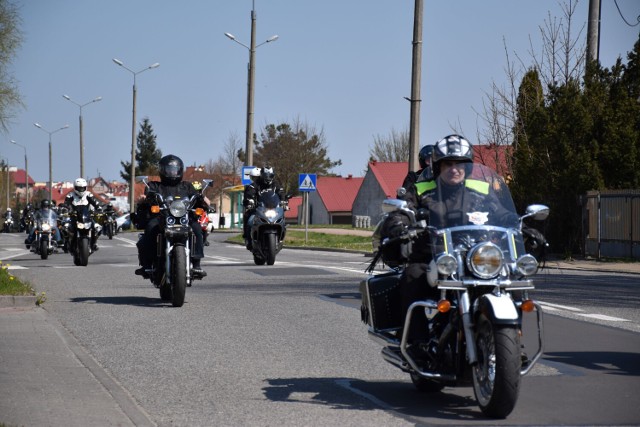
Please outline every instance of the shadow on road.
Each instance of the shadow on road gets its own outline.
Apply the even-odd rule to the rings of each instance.
[[[640,376],[640,365],[637,353],[595,351],[587,352],[582,351],[578,352],[550,352],[544,354],[544,359],[575,366],[603,373],[617,375],[627,375]]]
[[[115,297],[81,297],[73,298],[69,301],[76,303],[84,303],[89,302],[101,304],[122,305],[126,305],[146,307],[171,307],[171,301],[163,301],[159,298],[154,298],[135,296],[121,296]]]

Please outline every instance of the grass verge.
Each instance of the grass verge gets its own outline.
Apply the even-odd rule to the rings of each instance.
[[[305,231],[296,229],[288,228],[284,243],[284,246],[307,247],[332,249],[351,250],[369,252],[372,250],[371,237],[362,236],[346,235],[331,234],[316,232],[309,230],[306,241],[305,240]],[[242,235],[237,235],[227,239],[234,242],[243,243]]]
[[[0,263],[0,295],[21,296],[31,296],[35,295],[34,289],[28,284],[21,281],[10,273],[8,268],[11,264]]]

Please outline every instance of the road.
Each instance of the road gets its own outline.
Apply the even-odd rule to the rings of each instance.
[[[241,246],[223,243],[224,235],[213,234],[211,246],[205,248],[207,277],[188,289],[184,307],[174,308],[159,299],[158,291],[149,282],[133,275],[137,260],[133,233],[123,233],[110,240],[100,239],[101,250],[91,256],[88,267],[75,267],[69,254],[55,254],[45,261],[23,250],[22,235],[4,235],[0,241],[0,257],[13,265],[15,274],[47,293],[46,311],[58,319],[105,371],[118,381],[158,425],[186,426],[207,425],[363,426],[436,425],[639,425],[640,363],[640,289],[637,276],[549,270],[542,272],[536,298],[545,303],[545,355],[523,382],[518,404],[508,420],[486,420],[477,409],[471,388],[446,388],[443,393],[429,397],[416,392],[407,376],[382,360],[379,347],[368,339],[365,325],[360,322],[358,286],[368,259],[359,254],[284,249],[273,266],[255,266],[249,253]]]

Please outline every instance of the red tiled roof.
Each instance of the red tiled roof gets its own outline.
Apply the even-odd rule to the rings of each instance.
[[[297,219],[298,215],[298,211],[301,205],[303,200],[302,196],[297,196],[290,199],[289,200],[289,211],[285,211],[285,218],[290,219]]]
[[[383,162],[371,161],[369,164],[369,168],[377,180],[386,196],[392,198],[396,198],[397,190],[403,183],[404,179],[408,173],[408,162]]]
[[[360,177],[356,178],[352,177],[322,177],[318,176],[317,181],[317,188],[318,194],[325,205],[328,212],[351,212],[355,198],[363,182],[364,178]]]
[[[25,178],[26,174],[25,170],[21,169],[17,169],[16,171],[10,173],[13,177],[14,184],[25,185]],[[36,183],[35,182],[29,175],[29,185],[32,186]]]
[[[512,147],[505,145],[487,144],[489,145],[476,145],[473,147],[474,151],[474,161],[485,165],[495,170],[500,176],[507,177],[511,174],[508,168],[507,159],[511,154]]]

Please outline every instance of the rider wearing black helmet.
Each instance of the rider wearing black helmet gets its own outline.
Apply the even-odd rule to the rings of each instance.
[[[416,171],[410,171],[405,178],[401,186],[408,190],[417,180],[425,181],[433,179],[431,160],[434,145],[425,145],[420,149],[418,157],[419,161],[420,169]]]
[[[251,249],[252,244],[249,234],[248,220],[255,211],[258,196],[261,192],[270,191],[276,192],[281,200],[285,200],[284,188],[275,178],[275,173],[272,166],[266,164],[263,168],[259,169],[259,177],[255,168],[251,171],[252,183],[245,186],[244,192],[243,203],[245,210],[243,217],[243,235],[247,249]]]
[[[47,220],[50,218],[52,219],[54,224],[57,224],[57,215],[55,211],[51,209],[51,202],[47,199],[43,199],[40,204],[40,209],[36,211],[34,217],[35,221],[33,226],[28,237],[25,242],[28,248],[33,241],[35,237],[36,225],[39,220]],[[53,225],[51,229],[53,238],[56,243],[61,246],[62,245],[61,236],[57,225]]]
[[[174,155],[166,155],[159,161],[159,168],[160,182],[155,181],[149,182],[145,192],[145,201],[140,203],[139,210],[150,208],[149,202],[155,198],[155,194],[159,194],[164,198],[170,196],[191,197],[198,192],[189,181],[183,181],[184,165],[181,159]],[[160,231],[160,217],[152,214],[145,227],[145,231],[137,243],[140,266],[134,274],[146,276],[152,267],[153,259],[157,249],[157,236]],[[195,243],[191,258],[193,275],[206,276],[206,272],[201,267],[200,263],[204,255],[202,230],[196,219],[190,222],[195,238]],[[208,210],[208,205],[201,199],[197,206]]]

